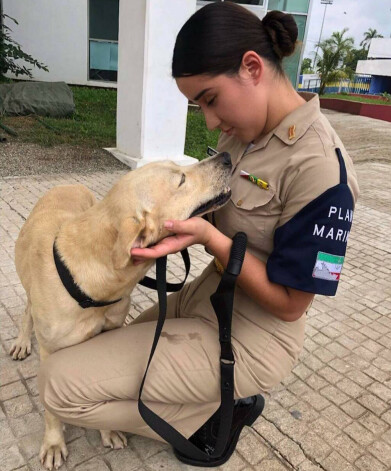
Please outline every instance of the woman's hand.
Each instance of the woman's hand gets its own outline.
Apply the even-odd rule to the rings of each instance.
[[[134,266],[151,259],[156,259],[169,254],[176,253],[191,245],[198,244],[207,245],[214,229],[213,225],[200,217],[194,217],[184,221],[166,221],[164,227],[174,234],[163,239],[155,245],[148,248],[132,248],[131,255]]]

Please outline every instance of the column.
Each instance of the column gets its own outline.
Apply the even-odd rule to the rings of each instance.
[[[116,148],[106,149],[117,158],[132,168],[137,168],[147,163],[162,160],[171,160],[181,165],[193,163],[197,160],[184,154],[187,110],[187,100],[179,91],[171,74],[171,62],[176,36],[184,22],[196,11],[196,0],[121,0],[119,11],[118,91],[117,98],[117,137]]]

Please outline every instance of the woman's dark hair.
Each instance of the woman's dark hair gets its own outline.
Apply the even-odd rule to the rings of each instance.
[[[175,44],[172,65],[172,74],[174,78],[193,75],[204,74],[215,76],[223,73],[235,75],[240,67],[243,55],[251,49],[274,66],[278,73],[284,74],[281,64],[283,57],[291,55],[294,51],[298,34],[297,26],[292,15],[277,11],[271,11],[261,20],[255,15],[243,7],[231,2],[224,1],[206,5],[191,16],[178,33]]]

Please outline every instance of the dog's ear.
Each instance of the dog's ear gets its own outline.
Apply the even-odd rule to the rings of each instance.
[[[114,244],[112,255],[113,264],[115,269],[124,269],[129,262],[131,256],[130,252],[132,247],[140,246],[140,235],[145,226],[145,220],[132,217],[122,219],[118,232],[117,238]]]
[[[124,269],[129,262],[131,256],[130,252],[132,248],[137,247],[144,248],[158,240],[160,232],[159,230],[159,226],[150,212],[145,211],[142,215],[140,214],[136,217],[130,217],[122,220],[118,232],[117,239],[114,245],[112,256],[113,264],[115,269]]]
[[[160,233],[161,233],[161,229],[156,219],[150,211],[146,211],[143,216],[144,220],[144,226],[142,231],[140,235],[140,247],[145,248],[152,244],[156,243],[159,239]]]

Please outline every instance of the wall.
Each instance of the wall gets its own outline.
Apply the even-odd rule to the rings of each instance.
[[[382,104],[374,104],[357,102],[340,99],[326,98],[320,97],[320,104],[321,108],[329,109],[345,113],[360,115],[391,122],[391,106]]]
[[[370,93],[377,94],[385,92],[391,93],[391,77],[375,76],[373,76],[371,82]]]
[[[32,68],[32,73],[35,80],[44,81],[64,81],[70,84],[84,84],[111,86],[109,82],[96,82],[88,81],[88,0],[3,0],[3,12],[17,20],[19,25],[15,24],[7,18],[4,23],[13,30],[11,34],[12,38],[20,44],[24,52],[29,54],[38,61],[48,66],[49,73],[36,68]],[[6,75],[11,78],[16,78],[11,74]],[[19,76],[20,79],[26,79],[25,76]]]
[[[379,76],[391,77],[391,38],[372,38],[368,54],[368,60],[364,61],[362,60],[358,61],[356,72],[358,73],[369,74]]]
[[[88,81],[88,0],[3,0],[3,9],[5,13],[18,20],[19,25],[14,25],[9,20],[5,23],[13,29],[12,37],[22,46],[23,51],[33,56],[33,58],[47,65],[49,69],[48,73],[34,67],[32,71],[35,80],[44,81],[64,81],[70,84],[102,86],[116,88],[118,83],[107,81]],[[297,74],[305,44],[298,49],[294,55],[284,60],[284,67],[293,84],[296,85]],[[310,8],[310,0],[290,0],[287,4],[289,12],[301,12],[305,15]],[[299,27],[299,38],[305,42],[308,25],[307,16],[294,15]],[[264,2],[264,6],[269,5],[269,9],[276,8],[281,8],[287,3],[280,0],[270,0]],[[267,11],[253,5],[245,5],[252,11],[263,16]],[[203,6],[206,2],[198,0],[198,7]],[[19,78],[26,80],[25,76],[19,76]],[[11,74],[7,74],[11,78],[16,78]]]
[[[386,76],[391,76],[391,59],[372,59],[374,60],[358,61],[356,73],[362,74],[366,74]]]

